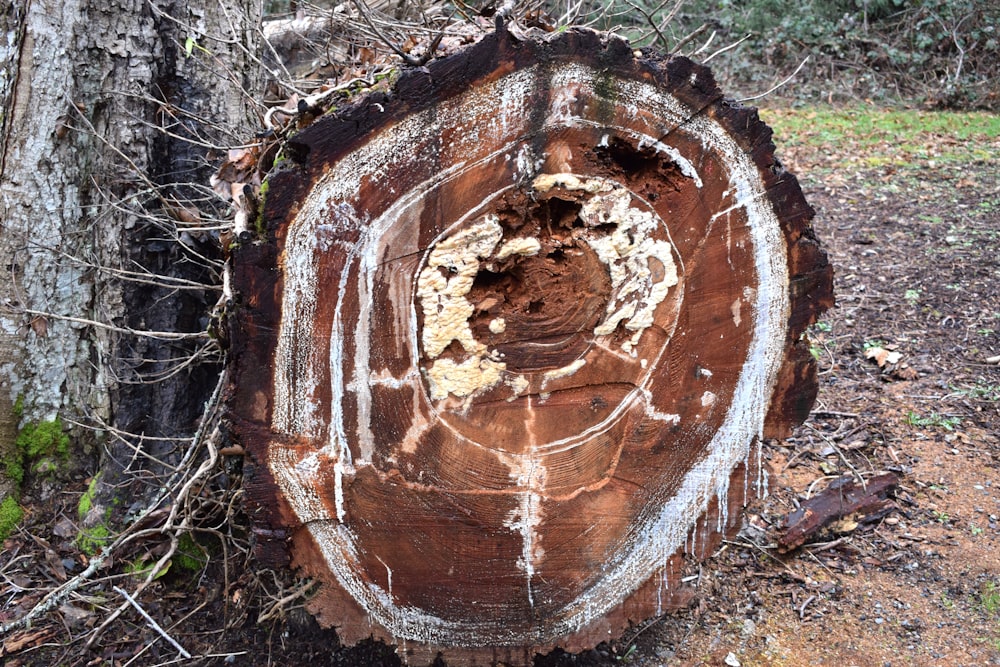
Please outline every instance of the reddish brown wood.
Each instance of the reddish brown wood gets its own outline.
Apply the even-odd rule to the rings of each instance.
[[[809,227],[812,214],[794,178],[774,159],[769,130],[750,109],[724,101],[707,69],[686,59],[636,55],[621,39],[576,29],[544,38],[516,39],[504,30],[455,55],[403,72],[391,90],[371,94],[325,116],[287,141],[267,185],[259,236],[249,231],[231,259],[238,303],[232,322],[232,372],[228,398],[233,434],[249,455],[247,498],[263,559],[290,563],[322,584],[309,608],[348,643],[372,635],[394,642],[414,661],[442,650],[450,664],[529,663],[536,650],[584,648],[615,636],[628,625],[688,601],[679,574],[685,555],[704,556],[732,529],[746,500],[761,489],[760,438],[785,432],[806,415],[816,393],[815,367],[801,334],[831,302],[831,270]]]
[[[891,496],[900,481],[894,473],[883,473],[860,483],[847,476],[834,481],[820,494],[802,503],[798,509],[787,516],[782,525],[782,534],[778,541],[779,551],[785,552],[797,548],[835,522],[845,518],[854,517],[854,522],[859,524],[876,520],[896,506]]]

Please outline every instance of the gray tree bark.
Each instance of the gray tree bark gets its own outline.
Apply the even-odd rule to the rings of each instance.
[[[0,285],[0,447],[10,447],[19,425],[61,416],[65,423],[103,424],[148,436],[175,436],[193,431],[200,407],[213,387],[217,366],[195,365],[158,382],[206,339],[161,340],[130,334],[130,330],[202,333],[217,291],[192,289],[185,281],[213,284],[218,281],[216,232],[205,229],[219,213],[206,188],[212,162],[233,139],[257,127],[252,104],[257,83],[253,61],[261,16],[260,0],[183,2],[166,0],[8,0],[0,2],[0,220],[0,258],[6,275]],[[76,429],[74,442],[90,451],[103,444],[100,467],[109,483],[120,484],[123,471],[145,466],[150,459],[135,456],[134,448],[107,430]],[[165,462],[178,453],[176,443],[157,441],[159,450],[146,453]],[[24,409],[19,421],[13,410],[19,397]],[[174,280],[156,280],[151,274],[163,274]]]

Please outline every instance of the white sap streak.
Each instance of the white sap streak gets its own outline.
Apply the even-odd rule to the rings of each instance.
[[[538,528],[543,522],[541,491],[545,488],[547,471],[540,455],[535,433],[534,423],[536,415],[533,397],[527,396],[527,425],[528,441],[525,454],[512,454],[497,452],[499,458],[510,470],[511,477],[516,487],[524,490],[518,493],[518,508],[514,510],[504,526],[520,534],[522,542],[522,553],[516,564],[525,574],[529,606],[533,608],[535,604],[533,586],[537,563],[541,560],[543,553],[539,543]]]
[[[748,494],[749,492],[749,472],[750,466],[746,465],[744,468],[744,476],[743,493],[743,497],[745,500],[749,498]],[[759,488],[758,490],[758,498],[759,496]],[[758,457],[758,463],[759,461],[759,455]],[[758,452],[760,451],[758,447]]]
[[[382,564],[386,571],[387,580],[387,584],[386,591],[389,597],[392,598],[392,570],[380,557],[376,556],[376,559]]]
[[[331,519],[325,505],[317,495],[311,481],[320,468],[320,459],[316,452],[299,460],[294,450],[282,446],[278,443],[272,443],[268,450],[268,464],[279,487],[286,491],[286,497],[295,511],[297,517],[304,523]]]
[[[656,616],[660,616],[663,614],[662,601],[662,594],[664,591],[663,574],[662,572],[657,575],[659,578],[659,584],[657,587],[657,599]]]
[[[314,211],[315,225],[298,225],[299,217],[290,226],[282,259],[285,281],[280,328],[276,345],[274,378],[275,388],[275,402],[273,426],[277,432],[315,437],[321,435],[323,418],[316,411],[316,404],[312,399],[319,382],[317,370],[322,367],[320,351],[311,344],[319,287],[316,283],[316,252],[330,250],[330,238],[360,225],[355,209],[344,201],[334,200],[318,206],[319,212]]]
[[[730,476],[726,474],[724,483],[718,485],[716,489],[716,499],[718,506],[717,526],[716,530],[721,533],[725,528],[728,522],[728,497],[730,482]]]
[[[771,250],[785,246],[779,223],[768,201],[755,164],[712,118],[701,116],[650,84],[616,80],[615,97],[696,138],[731,168],[730,179],[739,205],[745,209],[760,286],[752,301],[753,338],[724,421],[708,445],[707,454],[687,472],[675,496],[635,527],[630,544],[623,544],[597,583],[552,616],[558,619],[542,637],[539,630],[515,631],[475,619],[443,619],[417,608],[397,606],[387,592],[361,578],[357,539],[348,526],[333,520],[315,520],[324,513],[322,502],[307,491],[317,480],[310,466],[294,467],[294,454],[281,455],[279,447],[273,447],[268,464],[298,517],[303,518],[339,584],[382,626],[396,638],[445,645],[528,645],[571,634],[606,614],[663,567],[668,558],[691,537],[693,551],[697,537],[681,517],[702,516],[710,500],[727,496],[729,472],[749,455],[749,444],[760,436],[774,380],[781,361],[788,310],[786,255]],[[419,145],[433,123],[453,127],[471,123],[489,109],[501,123],[528,117],[523,113],[537,68],[529,68],[509,75],[476,92],[467,93],[439,106],[433,119],[428,113],[414,114],[341,160],[309,197],[290,229],[286,254],[297,261],[286,268],[286,293],[276,356],[274,428],[280,432],[313,433],[311,407],[300,404],[311,378],[310,319],[316,303],[316,287],[313,283],[315,230],[328,203],[350,200],[363,179],[384,171],[390,162],[412,157],[412,146]],[[569,80],[579,83],[583,94],[592,95],[597,73],[585,66],[561,65],[552,76],[552,83]],[[495,112],[498,99],[522,108],[499,117]],[[343,395],[343,379],[330,372],[335,396]],[[340,457],[350,456],[344,439],[333,448]],[[494,123],[489,129],[505,136],[510,132]],[[595,124],[587,119],[569,119],[566,124]],[[342,421],[335,399],[331,420]],[[335,360],[337,345],[331,343],[331,367]],[[342,438],[333,427],[330,439]],[[416,341],[415,323],[409,332]]]
[[[575,360],[568,365],[548,371],[543,374],[542,384],[542,388],[545,388],[549,382],[571,376],[574,374],[586,364],[586,359],[581,358]]]
[[[574,81],[568,78],[566,80],[560,81],[561,85],[556,89],[549,106],[549,113],[547,117],[547,124],[566,124],[571,123],[576,119],[571,108],[578,102],[578,97],[575,90]]]
[[[286,288],[282,305],[281,328],[275,351],[275,403],[272,426],[277,432],[287,434],[299,433],[307,436],[314,435],[315,423],[310,414],[297,409],[302,397],[311,394],[317,383],[312,358],[312,348],[297,343],[311,338],[316,304],[315,265],[315,235],[304,233],[301,228],[293,228],[288,235],[289,245],[294,247],[294,251],[286,250],[284,270]]]
[[[327,455],[335,459],[334,471],[335,477],[335,504],[338,521],[343,522],[346,512],[343,485],[344,473],[350,473],[352,468],[351,454],[344,427],[343,405],[344,365],[342,306],[347,291],[348,274],[346,270],[341,276],[338,286],[338,300],[333,322],[329,346],[329,369],[332,392],[331,403],[331,423],[328,433],[328,444],[324,449]]]
[[[656,151],[667,155],[680,169],[682,174],[687,177],[692,179],[698,189],[703,188],[703,183],[699,175],[689,160],[683,157],[676,148],[667,145],[658,140],[654,140],[648,137],[640,136],[638,146],[641,149],[652,146]]]
[[[399,378],[394,377],[385,369],[377,375],[373,372],[370,373],[367,384],[370,386],[380,386],[395,389],[401,389],[405,387],[413,387],[419,378],[419,374],[411,368],[403,377]]]
[[[359,277],[357,283],[359,310],[354,335],[354,371],[351,383],[345,387],[355,393],[358,409],[357,426],[358,434],[359,462],[371,461],[374,453],[374,435],[371,430],[372,398],[369,381],[370,371],[371,315],[372,297],[374,290],[374,278],[378,266],[372,252],[363,252],[359,264]],[[370,239],[362,244],[364,248],[370,247]],[[342,278],[350,271],[344,270]],[[366,233],[363,238],[371,236]]]
[[[642,394],[645,400],[645,413],[648,418],[674,425],[680,423],[680,416],[677,414],[665,413],[658,410],[654,407],[653,401],[652,392],[647,389],[643,389]]]

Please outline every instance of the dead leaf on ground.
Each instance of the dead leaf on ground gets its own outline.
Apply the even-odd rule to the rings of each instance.
[[[21,631],[4,639],[2,644],[3,650],[1,657],[18,652],[26,648],[30,648],[43,642],[55,634],[54,628],[35,628]]]
[[[96,615],[92,612],[75,606],[69,603],[64,603],[58,609],[62,615],[67,625],[74,628],[78,628],[86,626],[92,626],[96,620]]]
[[[76,525],[71,520],[66,517],[62,517],[53,525],[53,534],[58,537],[66,539],[73,537],[77,534],[78,531]]]
[[[49,567],[50,572],[59,582],[65,582],[68,577],[64,566],[61,559],[56,552],[51,549],[46,549],[44,556],[46,563]]]
[[[865,352],[865,357],[870,360],[874,360],[880,368],[884,368],[887,364],[892,365],[898,363],[902,357],[901,353],[897,351],[891,351],[879,346],[874,346],[868,348]]]
[[[843,534],[852,532],[860,525],[853,514],[849,516],[835,521],[829,525],[829,529],[833,532]]]

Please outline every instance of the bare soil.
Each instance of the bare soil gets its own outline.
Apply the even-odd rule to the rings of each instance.
[[[535,661],[544,666],[629,664],[641,667],[695,665],[970,666],[1000,664],[1000,365],[987,359],[1000,355],[1000,146],[987,147],[993,159],[976,162],[864,168],[849,160],[849,147],[793,147],[783,152],[817,211],[815,226],[836,267],[837,306],[811,334],[821,371],[821,394],[811,418],[787,440],[766,442],[772,491],[748,510],[747,528],[702,565],[690,565],[696,600],[688,610],[642,625],[617,642],[577,656],[558,652]],[[233,508],[197,535],[212,564],[187,570],[178,558],[138,601],[166,632],[199,659],[177,661],[177,653],[136,611],[127,611],[88,648],[84,645],[122,599],[111,586],[129,588],[134,579],[123,559],[36,624],[3,638],[0,660],[4,665],[398,665],[398,657],[383,645],[370,642],[340,650],[334,632],[319,630],[300,606],[308,590],[275,573],[255,571],[250,562],[245,522]],[[5,543],[0,562],[0,623],[16,618],[89,561],[74,542],[77,501],[88,483],[83,473],[62,488],[38,488],[23,498],[28,518]],[[901,476],[893,511],[876,522],[858,524],[848,518],[788,555],[774,549],[782,518],[842,475],[864,480],[887,470]],[[238,507],[240,465],[231,459],[206,491]],[[139,564],[153,562],[164,546],[152,541],[140,544],[127,560]]]

